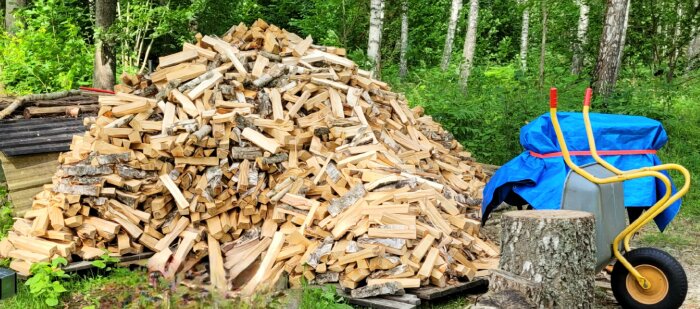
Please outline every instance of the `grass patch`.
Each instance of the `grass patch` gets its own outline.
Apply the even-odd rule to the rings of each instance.
[[[191,289],[182,285],[173,285],[163,280],[159,280],[156,287],[149,286],[148,275],[144,269],[131,270],[127,268],[118,267],[105,274],[99,269],[93,269],[79,275],[75,274],[61,283],[69,292],[61,298],[58,307],[73,308],[237,308],[246,309],[269,308],[285,308],[283,295],[278,294],[260,294],[248,299],[226,299],[221,295],[202,289]],[[15,309],[37,308],[38,309],[51,308],[30,293],[29,287],[24,285],[24,281],[19,281],[18,286],[18,294],[14,297],[0,302],[0,308]],[[328,307],[314,307],[318,308],[330,308]]]

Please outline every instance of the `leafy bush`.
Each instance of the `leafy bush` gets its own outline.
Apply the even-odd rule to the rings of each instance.
[[[344,303],[344,299],[336,294],[336,288],[332,285],[327,285],[322,288],[305,286],[302,293],[302,300],[300,308],[305,309],[349,309],[353,307]]]
[[[11,228],[14,222],[12,215],[12,209],[8,193],[7,188],[0,186],[0,239],[6,237],[7,233]]]
[[[52,260],[51,263],[43,262],[33,264],[30,269],[32,276],[24,284],[30,288],[30,293],[34,296],[41,299],[49,306],[58,306],[60,296],[67,291],[60,280],[71,277],[59,267],[67,265],[67,260],[61,256]]]
[[[36,0],[27,8],[16,13],[17,17],[17,30],[15,34],[0,33],[0,84],[4,85],[6,91],[10,93],[21,94],[36,92],[48,92],[75,88],[79,85],[89,84],[92,76],[93,62],[93,47],[82,38],[81,34],[88,30],[81,27],[89,17],[85,10],[78,5],[76,0]]]

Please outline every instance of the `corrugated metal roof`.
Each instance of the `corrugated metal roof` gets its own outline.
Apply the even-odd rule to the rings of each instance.
[[[9,156],[68,151],[73,135],[80,134],[85,131],[81,118],[36,118],[30,119],[4,120],[0,121],[0,151]]]

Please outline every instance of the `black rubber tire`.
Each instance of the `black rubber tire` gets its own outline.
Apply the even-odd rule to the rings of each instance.
[[[679,308],[683,303],[686,297],[688,286],[686,274],[681,264],[673,257],[664,251],[654,248],[637,248],[625,254],[625,258],[634,266],[645,264],[651,265],[662,271],[668,280],[669,286],[668,294],[659,302],[655,304],[641,304],[632,297],[627,289],[626,281],[629,271],[619,262],[615,263],[611,276],[611,285],[614,296],[622,308],[647,309],[670,309]]]

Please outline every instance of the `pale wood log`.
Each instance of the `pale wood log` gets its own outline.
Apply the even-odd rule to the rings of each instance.
[[[591,306],[594,299],[596,255],[595,234],[595,224],[593,215],[587,212],[564,210],[547,210],[545,211],[513,211],[503,215],[502,220],[501,242],[502,254],[499,265],[499,269],[532,282],[541,283],[541,289],[536,292],[529,292],[527,296],[532,296],[541,307],[550,308],[572,308],[587,304]]]

